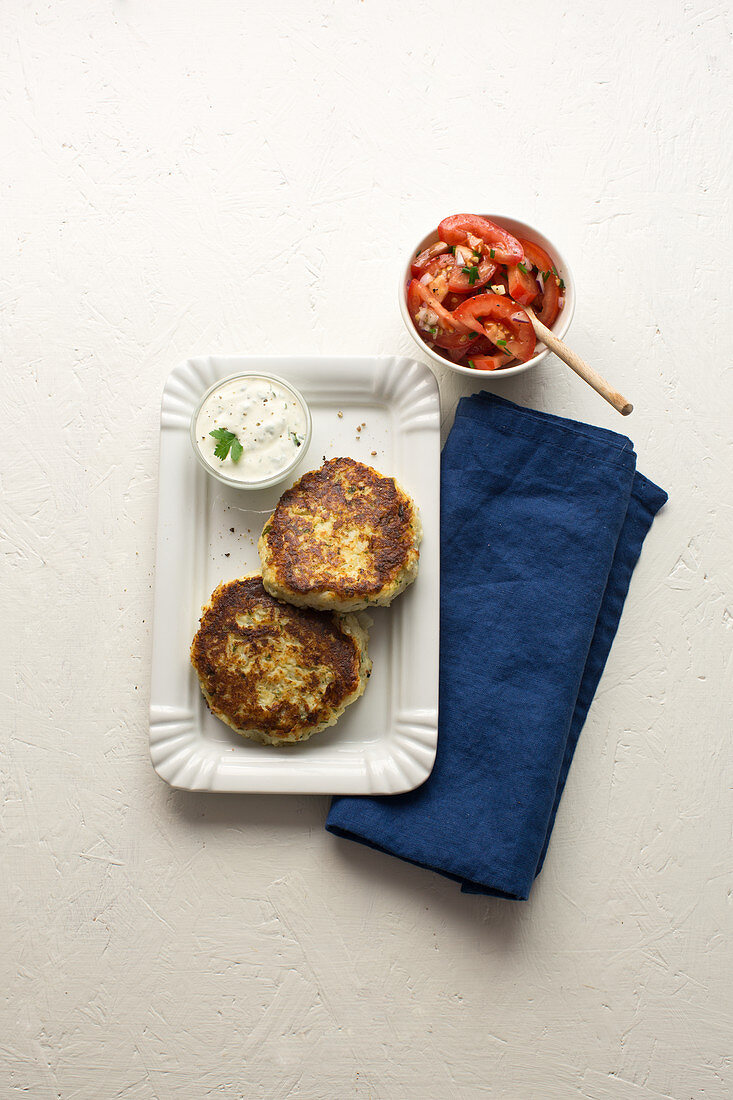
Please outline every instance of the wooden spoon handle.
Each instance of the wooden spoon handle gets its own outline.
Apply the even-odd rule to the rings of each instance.
[[[620,413],[625,416],[630,414],[633,409],[633,405],[617,391],[599,374],[546,327],[537,317],[531,307],[525,306],[524,308],[531,320],[536,336],[540,340]]]

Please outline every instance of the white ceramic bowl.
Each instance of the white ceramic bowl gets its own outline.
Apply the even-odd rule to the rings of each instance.
[[[278,375],[268,372],[253,371],[233,374],[220,379],[206,390],[194,409],[191,420],[190,436],[193,449],[196,457],[207,473],[228,486],[248,492],[270,487],[286,480],[301,463],[309,447],[312,436],[312,418],[308,404],[300,392],[289,382]],[[301,406],[304,412],[306,423],[305,437],[290,463],[272,475],[259,480],[244,481],[228,477],[225,472],[214,467],[206,460],[199,447],[196,431],[196,423],[200,410],[210,395],[227,383],[246,378],[253,378],[276,382],[292,394]]]
[[[437,226],[413,247],[401,272],[398,296],[400,311],[407,330],[420,348],[432,361],[463,375],[475,377],[483,373],[494,379],[505,378],[525,372],[536,365],[549,354],[548,348],[538,343],[538,352],[526,362],[489,372],[478,371],[470,367],[455,363],[441,355],[424,341],[415,326],[407,309],[406,296],[407,285],[411,276],[411,264],[416,254],[438,239]],[[569,266],[557,246],[544,235],[528,223],[499,214],[485,214],[484,216],[516,236],[532,241],[549,253],[555,261],[558,273],[565,283],[565,298],[564,305],[551,330],[560,338],[564,338],[572,320],[575,306],[575,285]]]

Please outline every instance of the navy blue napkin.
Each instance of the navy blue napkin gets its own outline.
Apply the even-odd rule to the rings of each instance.
[[[611,647],[642,542],[667,494],[636,471],[636,457],[630,439],[610,431],[524,408],[485,392],[462,399],[441,460],[441,624],[439,741],[434,770],[426,782],[408,794],[382,797],[336,797],[325,825],[334,834],[356,840],[460,881],[464,891],[525,900],[541,867],[575,747]]]

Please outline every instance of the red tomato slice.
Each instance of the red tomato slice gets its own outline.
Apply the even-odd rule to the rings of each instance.
[[[408,311],[415,325],[417,312],[422,302],[422,298],[417,290],[418,280],[412,279],[408,284],[406,294],[406,302]]]
[[[430,261],[443,254],[449,252],[449,247],[447,243],[439,240],[420,252],[413,260],[411,266],[411,273],[413,277],[418,278],[424,273]]]
[[[449,289],[449,278],[454,264],[452,255],[446,254],[438,256],[427,262],[419,280],[440,302],[444,301]],[[430,281],[425,280],[427,275]]]
[[[515,264],[521,261],[524,255],[521,243],[515,237],[499,226],[485,218],[470,214],[457,214],[443,220],[438,227],[438,236],[449,245],[455,245],[469,243],[469,235],[479,239],[488,246],[489,258],[505,264]]]
[[[465,294],[474,292],[489,283],[497,269],[497,265],[491,260],[484,257],[469,264],[464,264],[457,259],[451,272],[448,283],[448,287],[451,292]],[[473,282],[471,282],[471,268],[477,269],[473,273]]]
[[[478,356],[471,359],[474,369],[487,371],[500,369],[512,362],[513,357],[504,353],[490,356]]]
[[[464,338],[464,342],[455,349],[455,353],[450,356],[456,361],[455,354],[460,359],[472,358],[476,355],[485,354],[495,350],[486,338],[472,331],[468,337]]]
[[[455,363],[459,363],[463,360],[467,352],[467,348],[463,347],[452,349],[445,349],[435,345],[443,357],[448,359]]]
[[[492,370],[499,369],[513,362],[513,356],[509,353],[503,353],[484,336],[478,336],[464,357],[464,363],[478,370]]]
[[[419,309],[422,304],[427,305],[435,314],[439,322],[439,327],[452,333],[466,333],[471,330],[448,311],[428,288],[417,280],[412,279],[408,285],[407,292],[407,306],[416,328],[421,335],[428,334],[429,330],[420,326],[417,319]],[[433,338],[435,334],[430,333]]]
[[[438,348],[459,351],[463,354],[474,341],[475,334],[470,332],[440,332],[432,338],[434,343]]]
[[[519,265],[515,265],[507,267],[507,280],[509,294],[513,299],[523,305],[531,305],[539,294],[539,286],[536,279],[526,268],[523,263],[524,272]]]
[[[489,355],[494,353],[496,349],[492,343],[484,336],[473,334],[475,337],[470,347],[471,357]]]
[[[529,318],[523,309],[507,297],[486,293],[466,300],[452,313],[455,320],[484,335],[494,344],[500,347],[504,344],[511,355],[523,362],[531,358],[535,347],[535,335]]]
[[[443,304],[445,308],[452,312],[466,299],[466,295],[454,293],[449,291],[448,295],[443,300]]]
[[[521,243],[524,248],[527,259],[540,273],[543,282],[542,303],[540,308],[535,311],[539,320],[549,328],[553,325],[560,311],[560,295],[559,278],[555,273],[555,265],[548,253],[538,245],[532,242],[523,240]]]

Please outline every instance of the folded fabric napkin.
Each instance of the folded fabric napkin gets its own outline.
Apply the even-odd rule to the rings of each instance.
[[[645,535],[668,494],[638,473],[631,440],[610,431],[520,407],[486,392],[462,399],[442,457],[440,700],[438,751],[432,776],[415,791],[395,796],[334,798],[326,829],[456,879],[465,891],[525,900],[543,861],[573,753],[617,629],[628,587]]]

